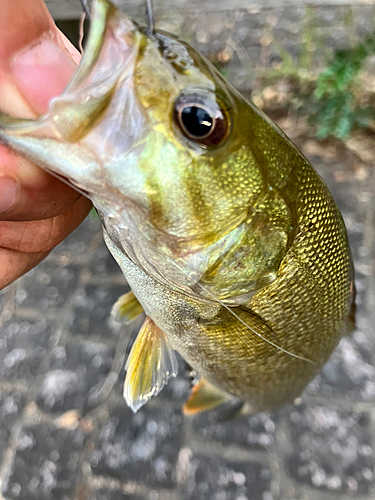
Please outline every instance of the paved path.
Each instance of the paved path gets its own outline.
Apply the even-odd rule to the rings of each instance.
[[[153,0],[155,9],[157,13],[172,18],[176,12],[183,13],[188,15],[194,12],[198,12],[205,15],[219,12],[226,13],[238,11],[276,10],[280,8],[304,9],[307,6],[328,9],[334,9],[338,7],[357,6],[368,6],[375,5],[375,0],[338,0],[230,0],[206,0],[203,2],[200,0],[191,0],[188,2],[185,0]],[[79,0],[44,0],[55,19],[78,19],[83,11]],[[140,13],[144,14],[144,0],[111,0],[122,10],[133,16]]]
[[[375,32],[375,0],[347,1],[336,0],[314,1],[296,0],[236,0],[236,2],[225,0],[182,0],[174,1],[171,9],[171,0],[154,0],[156,24],[157,28],[168,31],[180,36],[224,69],[225,75],[236,87],[245,92],[249,90],[260,69],[270,69],[282,65],[285,71],[291,72],[299,70],[309,71],[317,67],[324,67],[332,56],[333,49],[345,47],[361,39],[367,34]],[[47,4],[55,18],[59,20],[60,27],[78,40],[78,22],[70,22],[65,19],[77,19],[81,13],[78,0],[48,0]],[[123,12],[134,18],[141,24],[145,24],[144,5],[142,0],[118,1]]]

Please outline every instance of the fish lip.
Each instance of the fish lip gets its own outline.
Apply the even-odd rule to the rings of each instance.
[[[68,93],[71,88],[77,85],[77,80],[82,80],[82,77],[86,76],[90,67],[98,61],[102,54],[102,50],[111,34],[114,39],[120,42],[120,35],[123,39],[125,35],[134,32],[139,31],[138,25],[118,9],[113,3],[108,0],[92,0],[92,11],[90,27],[87,40],[80,63],[76,72],[63,93]],[[132,43],[127,43],[129,48]]]
[[[135,47],[134,40],[134,35],[140,31],[137,24],[116,8],[115,5],[107,0],[93,0],[92,5],[92,12],[91,23],[85,48],[77,70],[63,92],[61,96],[68,96],[73,92],[77,92],[82,91],[84,87],[94,88],[104,81],[112,80],[117,78],[128,58],[123,54]],[[103,60],[110,60],[110,68],[106,67]]]
[[[97,194],[100,200],[107,186],[108,194],[115,189],[110,183],[110,177],[105,166],[107,162],[117,162],[122,153],[131,146],[131,139],[120,150],[121,142],[115,134],[122,132],[122,137],[131,136],[132,130],[128,132],[121,115],[129,115],[128,109],[136,100],[134,88],[132,88],[131,81],[139,49],[138,27],[126,16],[118,11],[116,7],[106,0],[94,0],[92,7],[92,23],[84,53],[74,76],[62,94],[52,99],[46,114],[38,118],[34,137],[41,139],[50,139],[50,150],[45,149],[36,160],[50,173],[94,201]],[[57,149],[52,146],[53,141],[56,145],[65,143],[70,155],[67,162],[63,165],[59,161]],[[124,100],[130,101],[127,107],[124,103],[122,109],[117,109],[115,100],[119,101],[121,96],[116,95],[120,92],[129,96]],[[82,164],[81,157],[87,154],[93,166],[88,168]],[[126,124],[131,127],[135,118]],[[113,124],[113,113],[117,122]],[[85,189],[86,181],[89,188]]]

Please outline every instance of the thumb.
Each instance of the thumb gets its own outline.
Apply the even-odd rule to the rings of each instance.
[[[14,116],[33,117],[46,111],[51,98],[61,93],[72,76],[76,68],[76,62],[80,57],[78,52],[57,29],[42,0],[0,0],[0,108]],[[12,153],[4,146],[0,144],[0,219],[5,220],[31,220],[53,217],[64,212],[79,198],[79,194],[67,186],[24,159]]]

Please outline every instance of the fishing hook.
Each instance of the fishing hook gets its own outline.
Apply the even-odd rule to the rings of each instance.
[[[91,17],[91,10],[89,6],[89,1],[87,0],[80,0],[81,5],[87,19],[90,19]]]
[[[81,5],[83,10],[83,12],[81,16],[79,27],[79,41],[78,41],[80,53],[83,54],[83,49],[84,29],[84,25],[85,19],[90,19],[91,17],[91,10],[89,6],[88,0],[80,0]]]
[[[146,13],[148,28],[148,32],[150,35],[154,35],[155,31],[155,25],[154,14],[153,1],[151,0],[146,0]]]
[[[152,35],[155,33],[155,25],[154,14],[153,1],[151,0],[146,0],[146,14],[149,34]],[[80,0],[81,5],[87,19],[91,19],[91,11],[90,9],[88,0]]]

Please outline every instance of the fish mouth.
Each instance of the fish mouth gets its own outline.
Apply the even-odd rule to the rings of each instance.
[[[51,101],[47,117],[56,135],[69,142],[79,143],[92,149],[99,158],[119,156],[130,145],[130,140],[123,140],[132,135],[131,129],[135,128],[134,115],[131,121],[127,118],[131,109],[136,108],[132,78],[138,53],[140,38],[140,31],[136,25],[107,0],[94,0],[92,7],[92,22],[85,50],[78,69],[62,95],[55,98]],[[121,153],[117,149],[121,142]]]
[[[75,74],[63,93],[51,100],[47,113],[34,120],[22,120],[0,113],[0,139],[16,151],[88,197],[97,205],[112,205],[115,198],[126,191],[121,186],[124,181],[124,165],[127,161],[127,155],[136,143],[141,145],[147,128],[145,113],[137,101],[133,81],[133,77],[141,40],[144,36],[135,24],[124,15],[109,0],[94,0],[92,4],[92,19],[90,31],[83,56]]]
[[[84,52],[77,70],[64,91],[64,95],[90,90],[94,91],[93,96],[102,94],[101,87],[119,78],[126,65],[134,45],[135,33],[139,31],[135,23],[118,10],[114,4],[107,0],[93,0],[92,7],[91,23],[87,41]]]

